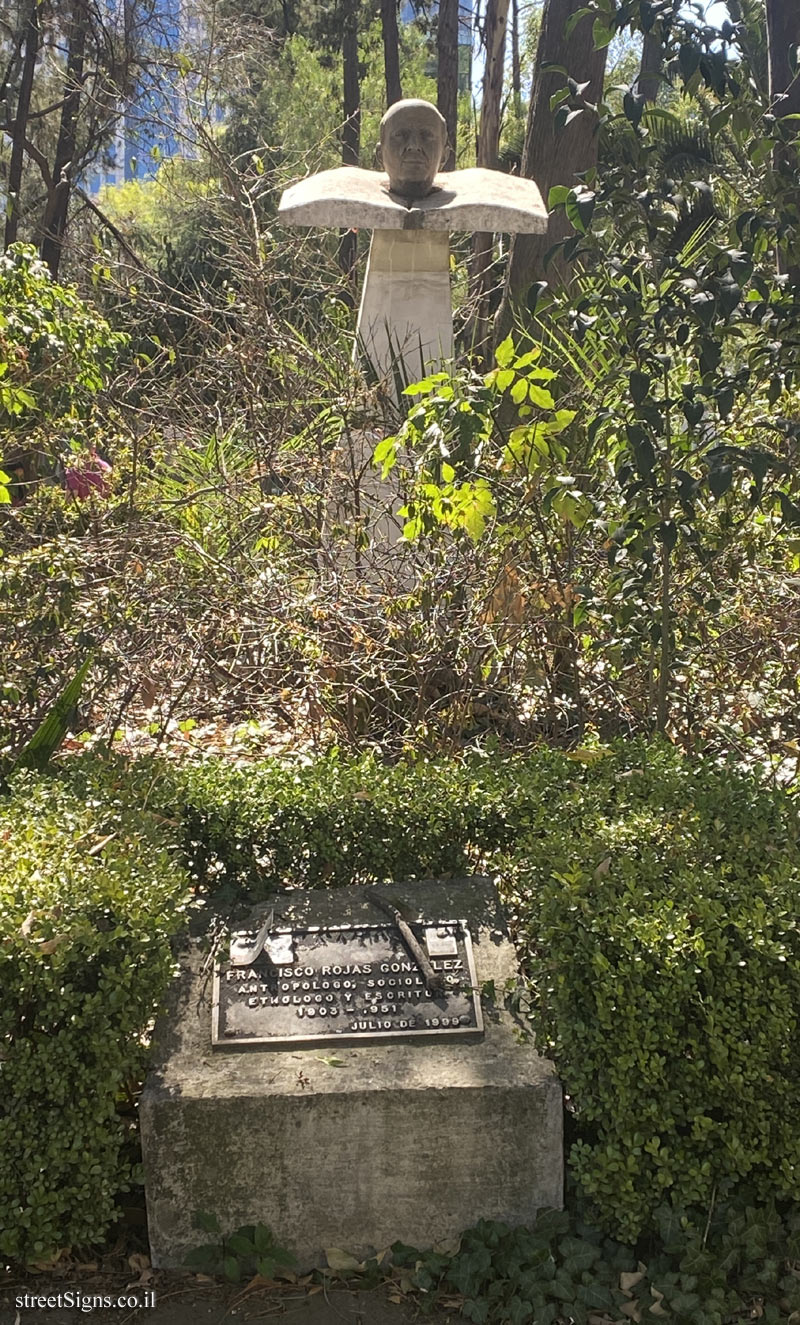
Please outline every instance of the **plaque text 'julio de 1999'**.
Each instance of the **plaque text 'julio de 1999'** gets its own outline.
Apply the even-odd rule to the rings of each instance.
[[[254,1046],[278,1048],[325,1042],[348,1043],[375,1040],[482,1035],[483,1027],[470,934],[463,920],[404,926],[412,931],[410,944],[397,925],[389,923],[271,928],[265,937],[254,930],[234,934],[228,959],[218,964],[214,977],[212,1044],[216,1049]]]

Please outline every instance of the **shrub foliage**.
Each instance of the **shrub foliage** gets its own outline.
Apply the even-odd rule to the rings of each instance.
[[[554,1057],[575,1116],[570,1166],[602,1226],[629,1242],[650,1226],[660,1204],[702,1211],[744,1184],[761,1195],[800,1199],[800,1075],[794,1048],[800,1009],[800,947],[795,909],[800,873],[797,817],[790,797],[727,765],[689,761],[664,744],[631,743],[566,755],[546,750],[527,757],[384,766],[371,757],[347,761],[335,755],[305,766],[272,764],[237,770],[214,762],[168,774],[161,793],[182,800],[193,870],[206,884],[247,887],[257,896],[281,886],[321,886],[476,870],[496,871],[502,883],[532,984],[531,1014],[541,1042]]]
[[[13,777],[10,793],[0,801],[0,982],[6,994],[0,1009],[0,1255],[37,1262],[63,1247],[100,1241],[113,1218],[115,1196],[130,1178],[130,1164],[124,1157],[125,1127],[117,1111],[118,1099],[142,1074],[144,1035],[171,972],[170,937],[180,923],[186,890],[185,877],[158,823],[118,790],[76,792],[59,779],[20,772]]]

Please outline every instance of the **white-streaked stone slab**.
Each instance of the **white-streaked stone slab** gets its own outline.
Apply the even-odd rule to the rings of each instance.
[[[385,174],[356,167],[341,167],[313,175],[291,186],[283,193],[277,214],[286,225],[397,230],[459,231],[478,231],[500,233],[536,233],[544,231],[547,225],[547,210],[537,185],[531,180],[483,168],[475,168],[441,173],[435,176],[433,193],[409,203],[389,192],[388,178]]]

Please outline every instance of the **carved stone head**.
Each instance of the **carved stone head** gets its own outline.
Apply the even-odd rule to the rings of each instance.
[[[421,198],[432,192],[433,180],[446,156],[447,136],[445,120],[433,104],[424,100],[411,99],[400,101],[391,106],[380,122],[380,151],[383,167],[388,174],[390,191],[404,198]]]

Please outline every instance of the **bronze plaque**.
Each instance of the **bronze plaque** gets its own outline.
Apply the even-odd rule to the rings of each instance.
[[[346,925],[284,927],[238,932],[232,936],[229,954],[215,969],[211,1045],[219,1049],[255,1046],[282,1048],[329,1043],[352,1044],[376,1040],[482,1037],[483,1025],[470,934],[464,921],[413,923],[411,944],[392,921]],[[411,948],[420,949],[427,971]]]

